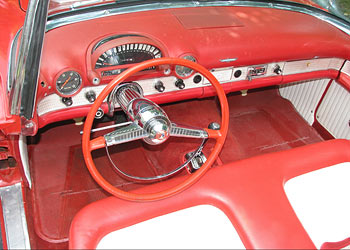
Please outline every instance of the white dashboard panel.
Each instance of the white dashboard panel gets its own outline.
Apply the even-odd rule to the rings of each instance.
[[[342,67],[344,63],[344,60],[343,59],[335,58],[331,58],[329,65],[329,69],[331,69],[340,70]]]
[[[211,70],[211,72],[220,83],[230,82],[232,78],[233,71],[233,67],[229,67],[231,68],[224,68],[213,70]]]
[[[294,74],[311,72],[313,71],[326,70],[331,69],[340,70],[341,67],[344,61],[343,59],[333,58],[323,58],[319,59],[312,59],[308,60],[296,61],[286,62],[283,69],[283,74],[286,75]]]
[[[343,240],[350,237],[350,186],[349,178],[350,174],[350,163],[346,162],[308,173],[294,178],[288,181],[285,185],[285,191],[290,202],[299,219],[308,233],[310,237],[318,249],[325,242],[335,242]]]
[[[282,69],[283,69],[285,63],[283,62],[275,62],[277,63],[272,63],[259,65],[255,65],[244,67],[237,67],[219,68],[210,70],[211,73],[217,78],[220,83],[235,82],[239,81],[246,80],[248,79],[248,75],[250,70],[256,67],[265,67],[266,69],[265,73],[263,75],[259,76],[252,77],[252,79],[267,77],[275,76],[277,75],[274,71],[277,65],[278,66]],[[204,80],[203,84],[209,84],[209,82],[205,77]],[[242,72],[239,76],[235,76],[235,73],[238,71]]]
[[[71,106],[67,107],[62,101],[62,97],[61,97],[57,94],[52,94],[45,97],[41,100],[37,106],[37,111],[39,116],[50,112],[69,108],[74,107],[78,107],[91,104],[84,95],[89,91],[93,90],[96,94],[98,96],[102,91],[106,85],[98,85],[100,86],[87,87],[83,88],[78,94],[73,97],[72,96],[73,103]]]
[[[269,77],[278,75],[274,71],[278,65],[282,71],[280,75],[287,75],[329,69],[340,70],[344,60],[335,58],[325,58],[321,59],[315,59],[287,62],[275,62],[266,64],[241,67],[229,67],[212,69],[211,71],[215,77],[219,80],[220,83],[227,83],[240,81],[248,79],[250,69],[262,66],[267,68],[263,75],[252,77],[253,79],[258,78]],[[96,94],[97,97],[106,85],[100,85],[98,86],[91,86],[83,88],[78,94],[72,97],[73,104],[71,106],[67,106],[62,102],[62,98],[55,93],[47,96],[40,100],[37,107],[38,115],[41,116],[49,112],[92,104],[88,102],[85,96],[86,92],[93,90]],[[175,85],[175,81],[178,79],[174,76],[164,76],[164,77],[142,80],[137,81],[143,89],[145,96],[152,95],[161,93],[154,88],[157,81],[162,81],[165,88],[164,92],[182,91],[177,87]],[[183,80],[185,85],[185,89],[200,88],[209,84],[208,80],[204,77],[196,83],[194,81],[194,77],[200,75],[197,73],[188,78]],[[240,74],[234,74],[240,71]]]
[[[90,91],[94,91],[97,97],[107,85],[100,85],[96,86],[87,87],[83,88],[78,94],[72,97],[72,106],[67,106],[62,102],[62,98],[57,94],[52,94],[45,97],[39,102],[38,107],[38,115],[40,116],[50,112],[65,109],[87,105],[91,104],[84,95]],[[160,93],[155,89],[155,85],[157,81],[161,81],[165,88],[164,93],[169,92],[180,91],[180,89],[174,85],[177,78],[173,76],[169,76],[167,77],[161,77],[153,79],[140,80],[136,82],[142,87],[145,96],[156,94]],[[203,87],[202,83],[203,79],[198,83],[194,83],[193,78],[198,74],[194,74],[194,75],[184,80],[185,85],[185,89],[190,89],[199,87]]]
[[[243,244],[231,222],[225,214],[219,209],[210,205],[199,205],[154,218],[110,233],[103,238],[98,244],[97,249],[188,249],[245,249]]]

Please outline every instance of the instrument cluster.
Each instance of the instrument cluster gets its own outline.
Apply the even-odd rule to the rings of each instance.
[[[103,38],[93,42],[87,50],[86,61],[86,69],[84,74],[80,68],[80,70],[73,68],[65,68],[59,71],[54,78],[54,82],[49,85],[49,89],[54,89],[56,93],[61,98],[61,102],[66,106],[73,106],[73,101],[72,97],[78,95],[82,88],[96,85],[105,84],[128,68],[138,63],[148,60],[163,57],[166,53],[163,46],[146,37],[139,35],[115,35]],[[157,69],[154,66],[139,73],[139,75],[143,75],[151,73],[157,73]],[[89,102],[94,102],[96,95],[87,94],[86,97]],[[46,92],[44,96],[49,95]]]
[[[101,86],[110,82],[113,78],[134,65],[144,61],[168,56],[167,50],[161,43],[147,37],[141,35],[131,34],[118,35],[108,36],[102,39],[100,38],[92,43],[87,50],[86,57],[86,74],[82,73],[82,70],[78,70],[73,68],[66,68],[58,72],[54,79],[54,87],[63,104],[68,107],[73,105],[73,97],[78,95],[83,88],[94,86]],[[185,88],[184,80],[188,79],[194,76],[195,72],[193,70],[183,66],[176,66],[172,67],[165,65],[164,66],[152,67],[146,69],[136,74],[136,78],[141,79],[158,78],[172,76],[174,79],[176,89],[181,89]],[[160,81],[158,81],[151,87],[159,92],[164,92],[166,86]],[[86,99],[91,103],[95,101],[97,95],[89,93],[84,94]],[[192,55],[187,53],[179,57],[195,62],[198,60]],[[196,81],[201,81],[197,76]]]

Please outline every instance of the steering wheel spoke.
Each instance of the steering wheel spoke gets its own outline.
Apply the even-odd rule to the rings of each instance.
[[[181,125],[173,123],[172,122],[172,127],[170,133],[171,136],[179,137],[194,138],[199,138],[203,139],[208,138],[208,133],[203,129],[189,126],[185,125]]]
[[[106,144],[106,146],[110,146],[120,144],[137,140],[145,138],[148,136],[147,132],[135,123],[133,123],[129,125],[121,128],[119,128],[112,132],[108,133],[103,136],[105,140]]]

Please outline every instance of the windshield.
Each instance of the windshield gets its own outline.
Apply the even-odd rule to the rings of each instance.
[[[77,9],[90,7],[98,5],[109,4],[115,2],[119,3],[122,2],[129,2],[133,4],[145,2],[147,1],[141,1],[119,0],[120,1],[112,0],[55,0],[51,0],[49,6],[49,10],[48,15],[53,14],[59,12],[76,10]],[[295,2],[323,9],[345,20],[350,21],[350,0],[290,0],[290,2]],[[275,0],[271,0],[275,2]]]

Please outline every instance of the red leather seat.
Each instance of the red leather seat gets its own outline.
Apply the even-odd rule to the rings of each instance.
[[[267,154],[235,162],[211,169],[200,181],[185,191],[175,196],[160,201],[143,203],[129,202],[112,197],[92,203],[81,210],[75,217],[71,225],[70,234],[70,248],[75,249],[95,248],[102,237],[111,232],[143,221],[158,216],[196,205],[207,204],[213,205],[224,211],[238,232],[246,248],[309,248],[316,248],[297,217],[286,196],[283,186],[287,180],[305,173],[340,163],[350,161],[350,141],[337,139],[275,153]],[[175,179],[149,186],[138,192],[151,192],[171,184]]]

